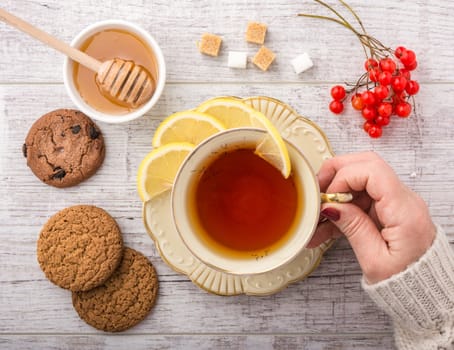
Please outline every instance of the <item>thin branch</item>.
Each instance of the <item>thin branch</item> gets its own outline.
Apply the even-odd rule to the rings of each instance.
[[[322,19],[332,21],[341,25],[349,29],[351,29],[350,27],[340,20],[331,17],[318,15],[307,14],[303,13],[299,13],[298,16],[308,17],[311,18]]]
[[[323,1],[319,0],[313,0],[315,1],[323,6],[327,8],[332,12],[343,22],[345,26],[351,30],[356,34],[358,35],[361,33],[358,33],[342,15],[331,6],[329,5]]]
[[[350,5],[348,5],[345,1],[341,0],[339,0],[342,5],[346,8],[347,8],[357,21],[361,28],[364,34],[367,35],[367,33],[363,24],[360,18]],[[373,56],[374,52],[371,48],[370,50],[371,52],[371,56]],[[370,49],[370,45],[366,45],[369,47]],[[364,49],[365,53],[366,51],[365,47]],[[367,53],[366,53],[366,57],[367,57]]]
[[[347,8],[352,14],[355,18],[359,24],[364,34],[368,34],[367,33],[360,18],[357,14],[352,8],[352,7],[348,5],[345,1],[341,0],[339,0],[343,6]]]
[[[352,31],[358,38],[363,48],[366,57],[385,57],[388,52],[392,54],[392,50],[381,43],[381,42],[367,34],[365,28],[356,12],[343,0],[338,0],[354,17],[360,26],[363,33],[362,33],[357,30],[336,10],[332,6],[321,0],[314,0],[314,1],[328,9],[337,17],[301,13],[297,15],[300,16],[311,18],[327,20],[341,25],[346,28]]]
[[[369,47],[370,52],[370,56],[374,56],[374,50],[369,44],[367,40],[361,40],[361,36],[366,34],[361,22],[360,25],[364,32],[364,34],[360,33],[337,11],[332,7],[323,1],[319,0],[313,0],[320,4],[328,9],[338,17],[339,19],[327,16],[315,15],[301,13],[297,15],[312,18],[328,20],[339,24],[352,31],[359,39],[361,43],[366,57],[369,57],[366,47]],[[356,13],[350,8],[350,11],[354,13],[355,17],[357,17]],[[343,2],[341,2],[345,5],[349,8],[349,6]]]

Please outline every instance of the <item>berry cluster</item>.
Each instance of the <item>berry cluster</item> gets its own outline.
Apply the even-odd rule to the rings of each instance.
[[[331,88],[331,95],[333,99],[328,106],[333,113],[338,114],[342,112],[344,108],[344,103],[350,93],[353,93],[351,100],[352,107],[356,110],[361,111],[362,116],[365,120],[363,128],[372,138],[379,138],[382,134],[382,129],[390,123],[391,116],[395,115],[402,118],[408,117],[412,110],[412,105],[407,101],[419,91],[419,85],[417,81],[411,79],[411,73],[417,66],[416,56],[414,52],[403,47],[399,46],[394,52],[395,61],[390,57],[384,57],[378,60],[374,58],[368,58],[364,64],[365,72],[360,78],[353,88],[347,91],[343,86],[337,85]],[[360,92],[359,88],[366,86],[364,91]]]
[[[415,70],[417,66],[416,55],[413,51],[400,46],[393,50],[385,46],[375,38],[367,34],[362,22],[356,12],[343,0],[339,0],[340,4],[353,16],[359,29],[355,28],[340,12],[322,0],[313,0],[331,11],[333,17],[328,16],[300,13],[299,16],[326,20],[337,23],[350,30],[358,37],[367,58],[364,65],[365,71],[355,84],[347,84],[347,89],[340,85],[332,87],[331,92],[332,100],[329,105],[329,109],[336,114],[340,114],[344,109],[344,102],[352,93],[351,102],[354,109],[360,111],[365,120],[363,128],[372,138],[378,138],[382,136],[383,128],[389,124],[392,114],[405,119],[411,114],[412,106],[409,101],[414,104],[413,96],[419,92],[419,83],[411,78],[411,72]]]

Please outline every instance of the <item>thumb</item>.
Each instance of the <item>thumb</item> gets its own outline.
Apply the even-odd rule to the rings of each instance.
[[[329,204],[324,204],[321,209],[321,216],[328,219],[345,235],[353,249],[360,265],[365,272],[370,269],[372,264],[379,259],[381,259],[387,250],[387,245],[380,233],[377,227],[370,217],[361,209],[357,206],[351,203],[331,203]]]

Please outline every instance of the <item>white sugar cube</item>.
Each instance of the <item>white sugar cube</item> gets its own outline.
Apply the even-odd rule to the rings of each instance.
[[[228,57],[228,67],[245,69],[247,65],[247,52],[230,51]]]
[[[313,67],[313,63],[311,59],[307,53],[304,53],[294,58],[291,62],[292,65],[296,74],[299,74]]]

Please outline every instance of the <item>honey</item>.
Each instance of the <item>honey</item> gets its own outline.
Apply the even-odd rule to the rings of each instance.
[[[298,191],[292,175],[286,180],[278,170],[254,153],[254,149],[246,148],[241,148],[224,153],[208,164],[194,187],[189,204],[197,227],[197,233],[207,245],[224,253],[229,252],[248,253],[272,249],[279,246],[291,234],[293,225],[303,205],[298,202]]]
[[[110,59],[117,58],[132,61],[137,65],[143,66],[151,75],[155,82],[158,80],[157,65],[156,60],[152,51],[140,38],[133,34],[125,31],[114,29],[109,29],[97,33],[90,37],[81,45],[80,49],[89,55],[103,62]],[[77,63],[74,63],[74,79],[75,85],[81,96],[85,102],[98,111],[109,114],[120,115],[128,113],[134,110],[133,108],[118,104],[103,95],[95,81],[96,73]]]

